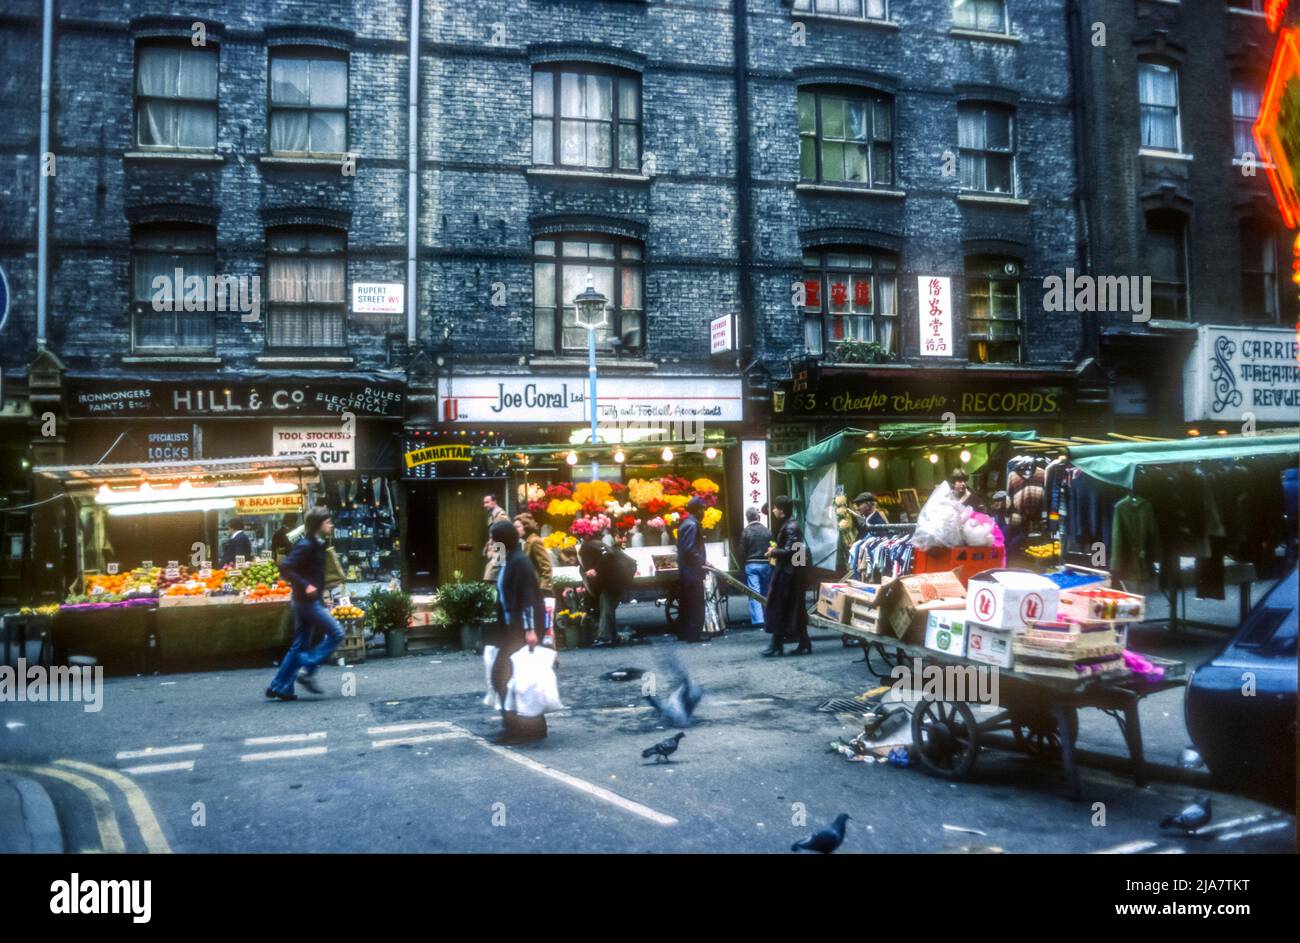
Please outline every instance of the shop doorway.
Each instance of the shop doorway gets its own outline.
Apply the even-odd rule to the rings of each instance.
[[[437,542],[439,550],[437,572],[438,583],[443,583],[452,579],[454,572],[458,571],[466,578],[474,579],[482,576],[485,562],[481,552],[487,538],[486,516],[482,504],[483,495],[488,489],[474,482],[440,483],[437,488]]]
[[[406,589],[413,593],[428,593],[434,589],[437,579],[438,539],[437,526],[437,484],[430,482],[406,482],[406,525],[405,542],[408,564]]]

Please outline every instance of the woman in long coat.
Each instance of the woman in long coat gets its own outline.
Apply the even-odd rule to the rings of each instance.
[[[772,636],[769,647],[761,653],[767,657],[785,655],[784,646],[787,642],[799,642],[792,654],[799,655],[812,653],[807,630],[807,612],[805,606],[806,575],[809,570],[807,558],[808,553],[802,530],[792,516],[793,503],[788,496],[780,496],[772,503],[771,514],[774,524],[779,525],[776,547],[769,552],[774,568],[769,588],[766,616],[766,629]]]
[[[491,673],[493,687],[504,705],[513,668],[510,657],[526,645],[531,648],[537,646],[545,629],[545,607],[534,567],[521,546],[516,528],[510,520],[494,523],[490,529],[490,539],[503,545],[505,560],[497,579],[499,616],[502,628],[498,654]],[[505,744],[522,743],[542,739],[547,735],[545,716],[521,717],[513,711],[503,710],[503,730],[496,742]]]

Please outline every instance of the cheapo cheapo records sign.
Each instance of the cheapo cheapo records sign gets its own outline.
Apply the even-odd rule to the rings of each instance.
[[[235,498],[234,514],[241,516],[299,513],[304,509],[304,497],[302,493],[258,495]]]
[[[404,314],[404,285],[400,283],[353,283],[353,312],[360,314],[370,313],[377,314]]]
[[[317,426],[277,426],[273,428],[272,454],[276,456],[299,455],[311,455],[322,470],[355,470],[356,450],[356,435],[341,424]]]

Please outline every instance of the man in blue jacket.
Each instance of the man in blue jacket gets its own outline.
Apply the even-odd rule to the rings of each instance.
[[[332,533],[333,525],[328,508],[317,507],[308,512],[305,518],[305,533],[279,565],[281,576],[292,586],[292,609],[294,617],[294,639],[266,693],[267,698],[283,700],[297,700],[294,690],[295,680],[314,693],[323,693],[314,677],[316,670],[333,652],[343,639],[344,632],[330,614],[322,599],[325,576],[327,539]],[[317,628],[325,635],[314,648],[310,644]]]
[[[706,556],[703,537],[698,519],[707,506],[699,497],[692,497],[685,508],[677,527],[677,553],[679,614],[678,635],[681,640],[688,642],[701,642],[705,615],[704,585]]]

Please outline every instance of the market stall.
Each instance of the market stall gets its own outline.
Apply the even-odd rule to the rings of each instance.
[[[311,457],[253,457],[202,461],[38,467],[35,473],[59,482],[76,510],[76,577],[52,621],[54,657],[91,656],[109,668],[130,670],[187,665],[287,646],[292,633],[288,612],[289,591],[267,549],[258,550],[254,540],[223,547],[217,537],[225,518],[300,512],[307,505],[309,489],[319,482],[319,472]],[[233,549],[248,549],[221,565],[221,557]]]

